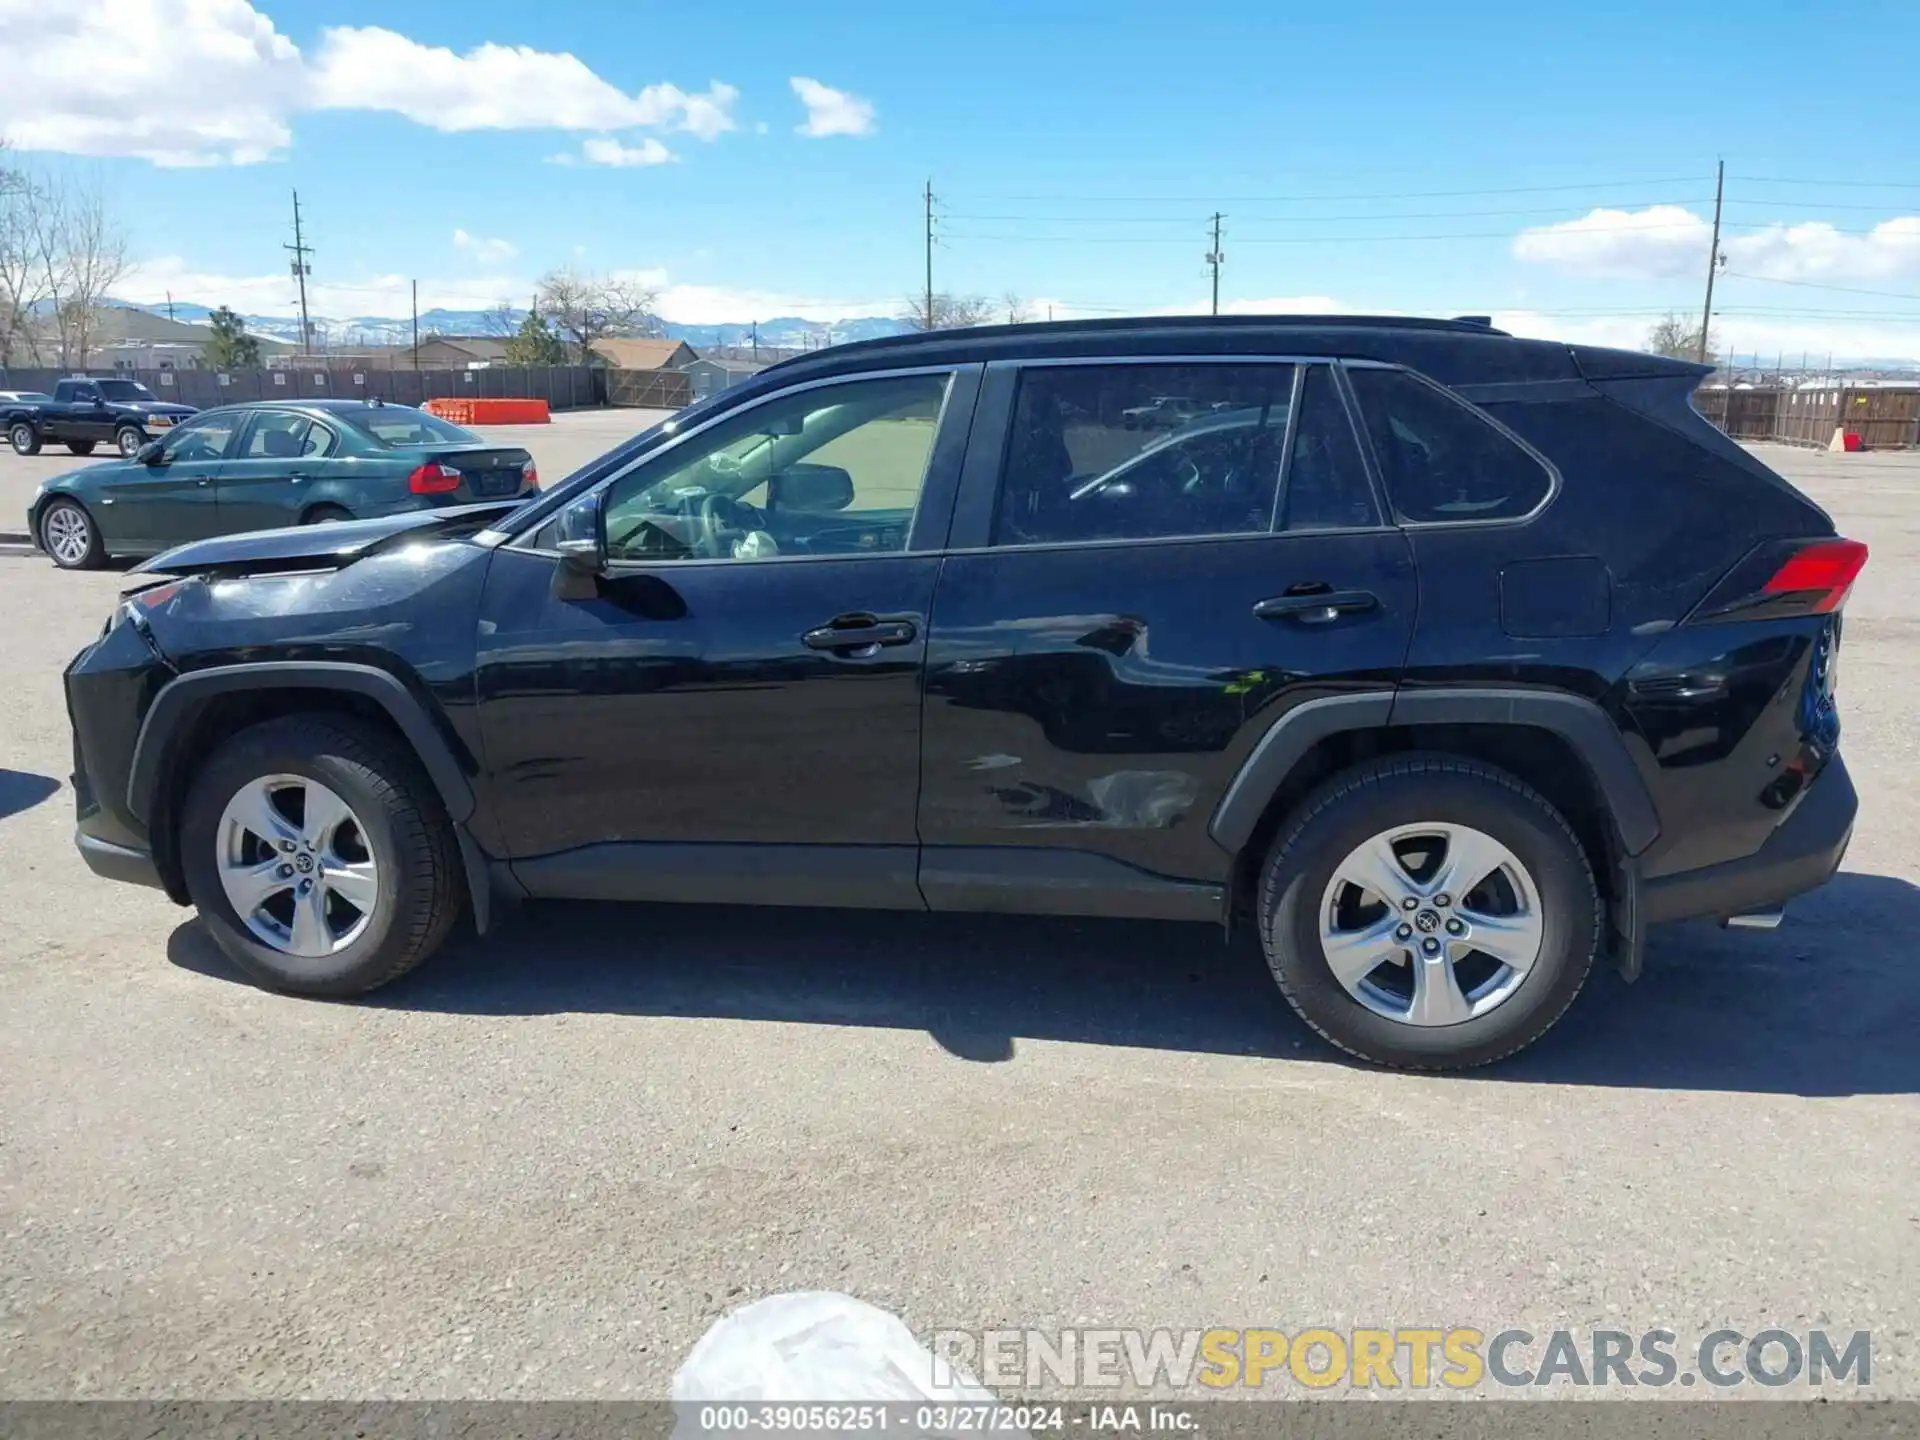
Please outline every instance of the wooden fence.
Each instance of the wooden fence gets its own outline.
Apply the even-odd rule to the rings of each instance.
[[[1859,435],[1866,450],[1920,448],[1920,386],[1857,388],[1837,385],[1818,389],[1765,389],[1737,390],[1703,388],[1693,395],[1698,412],[1733,438],[1827,447],[1837,429]]]

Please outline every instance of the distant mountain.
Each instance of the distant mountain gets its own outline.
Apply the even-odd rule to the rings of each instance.
[[[864,317],[827,323],[791,317],[777,317],[758,323],[758,343],[772,350],[793,350],[904,333],[907,326],[892,318]],[[412,338],[412,321],[408,317],[358,316],[339,318],[314,315],[311,319],[317,333],[331,343],[403,344]],[[494,333],[500,322],[499,312],[488,310],[457,310],[436,307],[419,315],[419,334],[474,335]],[[666,322],[661,327],[667,336],[695,346],[747,346],[753,343],[754,326],[743,324]],[[301,338],[298,317],[279,315],[243,315],[249,333],[298,344]],[[172,305],[123,302],[153,314],[193,323],[206,323],[213,307],[176,300]],[[507,315],[509,327],[516,330],[528,312],[514,308]]]

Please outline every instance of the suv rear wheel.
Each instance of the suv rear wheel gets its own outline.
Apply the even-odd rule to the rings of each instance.
[[[269,721],[237,734],[217,751],[192,782],[182,814],[179,842],[188,891],[217,942],[243,971],[270,988],[318,996],[349,996],[371,990],[409,971],[438,948],[457,915],[461,898],[457,844],[450,822],[410,752],[380,731],[346,718],[307,715]]]
[[[1601,902],[1586,856],[1563,815],[1518,778],[1489,764],[1443,755],[1407,755],[1373,762],[1331,777],[1298,808],[1270,851],[1260,893],[1260,929],[1269,964],[1285,997],[1304,1020],[1332,1043],[1363,1059],[1388,1066],[1436,1070],[1467,1068],[1501,1059],[1534,1042],[1558,1020],[1584,984],[1602,932]]]

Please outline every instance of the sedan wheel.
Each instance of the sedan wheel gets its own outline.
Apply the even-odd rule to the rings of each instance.
[[[103,558],[99,540],[90,517],[79,504],[62,500],[50,505],[41,518],[41,543],[59,568],[76,569],[91,568]]]

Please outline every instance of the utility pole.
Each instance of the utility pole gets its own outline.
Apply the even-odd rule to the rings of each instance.
[[[412,341],[412,354],[413,370],[419,371],[419,340],[418,315],[417,279],[411,281]]]
[[[1717,167],[1715,204],[1702,325],[1698,341],[1697,359],[1702,365],[1706,362],[1709,339],[1714,281],[1721,259],[1719,248],[1724,178],[1724,160],[1720,159]]]
[[[166,302],[167,314],[170,321],[175,319],[174,307],[171,295],[170,288],[166,293]]]
[[[756,319],[752,324],[750,333],[751,335],[752,357],[756,363],[759,357],[759,345]]]
[[[1217,316],[1219,312],[1220,267],[1224,260],[1224,256],[1221,246],[1221,223],[1224,217],[1220,212],[1215,212],[1212,217],[1212,243],[1210,251],[1205,258],[1212,271],[1212,314]]]
[[[934,216],[934,197],[929,176],[924,192],[925,212],[925,276],[924,327],[928,332],[935,328],[935,313],[933,282]]]
[[[312,352],[312,328],[309,320],[306,287],[306,281],[309,271],[308,258],[313,251],[304,244],[297,190],[292,191],[293,204],[294,244],[282,246],[294,254],[291,269],[298,282],[302,329],[303,352],[310,356]]]

